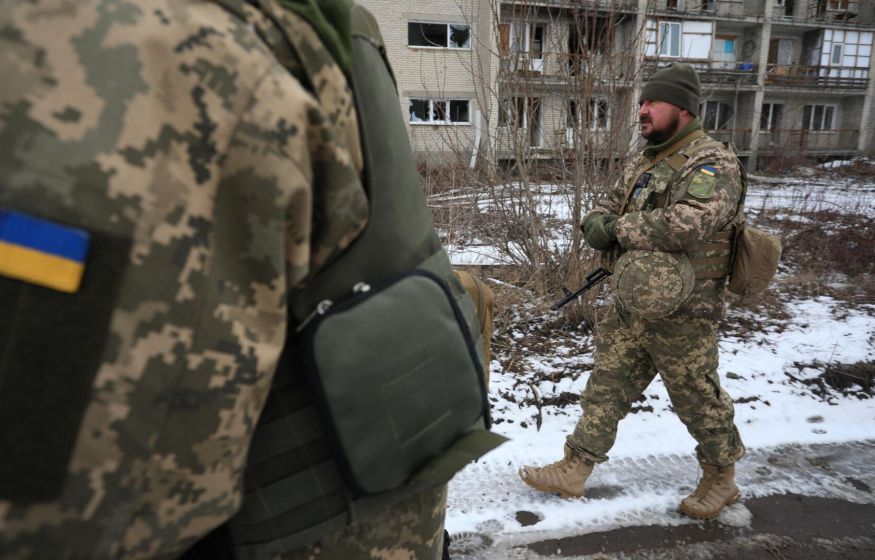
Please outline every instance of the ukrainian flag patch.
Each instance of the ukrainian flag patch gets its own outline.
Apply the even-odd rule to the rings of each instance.
[[[714,177],[716,174],[716,169],[712,167],[708,166],[704,165],[706,166],[701,166],[699,169],[700,172],[710,177]]]
[[[65,226],[18,212],[0,209],[0,275],[35,284],[63,292],[74,293],[78,291],[85,268],[85,262],[90,243],[90,235],[82,230]]]

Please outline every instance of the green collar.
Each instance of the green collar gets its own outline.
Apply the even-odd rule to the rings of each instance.
[[[282,6],[299,15],[311,24],[331,54],[335,61],[344,71],[348,71],[351,65],[351,4],[350,0],[279,0]]]
[[[642,151],[643,155],[650,157],[662,152],[694,131],[702,129],[701,121],[697,116],[681,130],[668,140],[660,144],[653,144],[649,142]]]

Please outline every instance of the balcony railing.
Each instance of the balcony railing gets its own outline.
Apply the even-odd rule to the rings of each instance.
[[[743,151],[750,150],[752,133],[751,129],[723,129],[719,130],[705,130],[706,133],[713,138],[722,142],[732,142],[738,150]]]
[[[765,84],[772,85],[804,87],[867,88],[869,81],[869,70],[865,68],[789,65],[767,64]]]
[[[634,77],[639,67],[639,58],[635,55],[623,53],[616,53],[610,54],[597,53],[593,54],[568,54],[562,55],[567,69],[567,78],[572,79],[576,77],[582,80],[588,77],[593,77],[597,80],[610,82],[628,80]]]
[[[764,10],[764,0],[657,0],[649,5],[659,14],[698,15],[714,17],[739,18],[763,16]]]
[[[816,130],[783,129],[779,130],[759,131],[759,151],[763,153],[770,153],[788,150],[799,150],[811,152],[852,151],[857,149],[860,133],[859,129]]]
[[[815,0],[808,3],[808,15],[810,19],[821,21],[851,21],[857,18],[860,12],[859,7],[860,2],[856,0]]]
[[[714,84],[726,83],[730,84],[757,85],[757,71],[758,65],[746,62],[716,61],[702,62],[690,61],[697,71],[701,83]],[[649,60],[645,62],[643,74],[644,80],[648,79],[660,68],[667,65],[667,59]]]
[[[778,5],[776,0],[770,0],[775,4],[772,9],[772,19],[776,21],[802,23],[812,23],[819,24],[828,23],[844,25],[869,25],[873,23],[871,16],[859,10],[862,2],[858,0],[807,0],[799,0],[795,3]]]
[[[637,0],[538,0],[534,2],[527,0],[502,0],[502,4],[509,5],[540,5],[551,6],[561,8],[571,8],[583,11],[624,12],[636,12],[638,8],[638,4]]]

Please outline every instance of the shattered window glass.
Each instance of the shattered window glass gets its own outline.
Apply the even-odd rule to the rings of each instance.
[[[469,101],[465,100],[454,100],[450,102],[450,121],[456,123],[469,123]]]
[[[429,121],[429,101],[426,99],[410,99],[409,102],[410,123],[424,123]]]
[[[410,123],[419,124],[470,124],[470,100],[454,100],[410,99],[409,103]]]
[[[435,122],[443,122],[447,120],[447,101],[434,101],[433,104],[432,120]]]
[[[470,31],[468,25],[449,25],[450,33],[450,42],[449,44],[450,48],[470,48]]]
[[[416,22],[408,22],[408,46],[462,49],[470,49],[470,26],[463,24],[430,23]]]
[[[445,24],[438,24],[414,22],[408,22],[408,46],[433,47],[447,47],[448,31],[448,26]]]

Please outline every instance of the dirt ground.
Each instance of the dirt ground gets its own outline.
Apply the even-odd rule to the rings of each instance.
[[[613,530],[553,538],[546,534],[539,538],[537,532],[514,542],[493,536],[470,533],[455,536],[450,551],[452,560],[539,560],[545,558],[603,560],[875,560],[875,457],[875,440],[841,444],[795,445],[752,451],[739,463],[738,480],[743,498],[717,520],[684,524],[629,526]],[[536,529],[541,519],[535,512],[518,511],[516,517],[519,524]],[[618,490],[594,486],[588,494],[591,499],[599,499]],[[677,478],[676,466],[670,460],[662,465],[667,478]],[[624,478],[638,472],[636,466],[617,464]],[[796,487],[799,493],[773,492],[777,488]],[[659,484],[658,477],[646,483]],[[774,485],[783,480],[792,484]],[[666,519],[673,517],[666,511]]]
[[[750,527],[738,528],[725,526],[715,521],[676,527],[630,527],[611,531],[532,543],[527,548],[542,557],[566,558],[588,557],[594,560],[621,559],[692,559],[808,560],[875,559],[875,505],[853,503],[838,499],[802,496],[791,494],[750,499],[744,503],[754,517]]]

